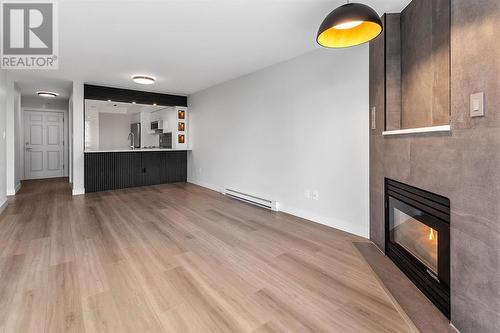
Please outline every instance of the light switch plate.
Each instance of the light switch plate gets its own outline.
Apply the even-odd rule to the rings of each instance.
[[[484,92],[478,92],[480,93],[471,94],[470,97],[470,116],[473,117],[479,117],[484,116]]]

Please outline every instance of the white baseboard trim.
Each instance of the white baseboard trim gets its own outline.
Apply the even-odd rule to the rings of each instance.
[[[280,211],[292,215],[323,225],[356,235],[365,238],[369,239],[369,226],[368,221],[365,229],[361,226],[354,226],[348,222],[343,220],[332,218],[327,217],[317,214],[313,212],[300,209],[281,204],[280,205]]]
[[[0,214],[7,208],[8,204],[8,200],[6,199],[4,199],[4,202],[0,204]]]
[[[21,182],[20,182],[14,186],[16,187],[12,189],[13,188],[7,189],[6,194],[8,196],[12,196],[16,194],[19,190],[21,187]]]
[[[330,218],[308,211],[285,205],[280,202],[279,211],[298,217],[320,224],[343,231],[354,234],[361,237],[369,239],[369,225],[367,220],[366,228],[361,227],[363,226],[355,227],[346,221],[335,219]],[[219,186],[196,179],[189,178],[187,181],[190,183],[216,191],[222,193],[223,187]]]
[[[72,194],[73,196],[77,195],[81,195],[85,194],[85,189],[83,188],[73,188],[72,190]]]
[[[213,190],[214,191],[222,193],[223,189],[224,188],[213,184],[208,183],[200,180],[188,178],[186,182],[190,183]]]

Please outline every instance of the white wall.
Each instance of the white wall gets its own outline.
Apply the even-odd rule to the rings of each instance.
[[[24,179],[24,132],[23,127],[24,125],[22,107],[22,100],[19,88],[17,88],[17,92],[15,96],[14,105],[14,113],[15,117],[14,121],[16,133],[15,134],[15,148],[16,152],[15,159],[15,165],[16,171],[15,176],[16,190],[20,189],[21,185],[21,180]]]
[[[0,214],[6,206],[7,202],[6,193],[6,88],[7,90],[6,74],[4,70],[0,70]]]
[[[73,162],[74,158],[73,153],[73,96],[71,95],[68,102],[68,121],[69,127],[68,125],[69,147],[69,180],[70,185],[73,189]]]
[[[6,177],[7,195],[14,195],[21,186],[20,181],[21,177],[20,168],[20,140],[19,136],[21,123],[19,120],[21,116],[20,96],[20,91],[16,84],[11,80],[7,78],[6,89],[7,94],[6,99]]]
[[[24,108],[48,109],[53,110],[61,110],[68,111],[68,99],[51,99],[34,96],[22,96],[21,102],[21,106]]]
[[[369,88],[368,45],[340,50],[319,50],[246,76],[216,86],[189,96],[191,146],[193,150],[189,155],[188,166],[188,181],[216,189],[228,186],[279,201],[283,211],[366,237],[369,235],[369,180],[368,98]],[[320,200],[306,199],[305,190],[318,191]]]
[[[99,114],[98,110],[85,110],[85,133],[84,146],[85,150],[99,150],[99,134],[100,130],[99,125]]]
[[[72,95],[70,98],[70,108],[72,123],[72,146],[72,158],[71,162],[72,170],[71,176],[72,184],[72,191],[73,195],[85,194],[84,185],[84,86],[82,81],[73,81]]]
[[[21,185],[21,181],[24,177],[24,146],[23,141],[24,141],[22,128],[23,124],[23,116],[21,102],[21,95],[20,90],[17,85],[15,85],[14,104],[14,125],[15,133],[14,140],[15,158],[14,183],[16,192],[20,189]]]
[[[99,130],[99,149],[109,149],[128,148],[130,145],[130,141],[128,140],[128,136],[131,130],[130,126],[134,119],[136,119],[135,115],[125,114],[116,114],[104,113],[100,112],[99,115],[98,132]]]
[[[150,133],[151,118],[151,114],[147,112],[141,112],[139,116],[140,121],[141,125],[141,147],[145,147],[153,145],[152,135]]]

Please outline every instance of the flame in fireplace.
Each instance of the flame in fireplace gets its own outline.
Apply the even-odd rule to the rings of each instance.
[[[429,234],[428,239],[432,241],[435,240],[435,232],[431,227],[430,230]]]

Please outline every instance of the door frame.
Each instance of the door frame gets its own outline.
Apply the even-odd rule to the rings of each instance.
[[[23,181],[26,179],[25,168],[24,161],[25,163],[25,128],[26,116],[27,112],[44,112],[61,113],[63,116],[63,159],[64,160],[63,177],[68,177],[69,173],[69,151],[68,146],[69,148],[68,140],[69,142],[68,131],[68,110],[56,109],[48,109],[28,107],[22,107],[22,119],[23,123],[20,129],[20,136],[22,144],[20,146],[22,153],[20,160],[20,168]]]

